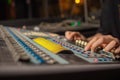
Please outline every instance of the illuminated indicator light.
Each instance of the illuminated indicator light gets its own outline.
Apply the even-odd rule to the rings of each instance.
[[[85,42],[84,45],[85,47],[87,44],[87,42]]]
[[[77,4],[80,4],[81,2],[81,0],[75,0],[76,5]]]
[[[77,46],[79,41],[77,40],[76,40],[75,44],[76,42],[76,44]]]
[[[84,41],[81,41],[81,47],[83,47],[84,43]]]

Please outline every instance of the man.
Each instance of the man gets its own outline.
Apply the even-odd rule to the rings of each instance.
[[[117,54],[119,54],[120,52],[120,40],[119,42],[120,38],[120,23],[119,8],[119,4],[120,0],[104,0],[104,3],[101,16],[101,27],[99,29],[97,34],[90,38],[87,38],[87,39],[81,34],[77,32],[73,32],[69,31],[66,32],[65,35],[68,40],[78,40],[76,39],[88,40],[88,43],[86,47],[85,46],[85,50],[87,50],[91,49],[91,51],[95,51],[95,48],[99,46],[102,46],[103,47],[105,51],[110,51],[114,49],[114,53]]]

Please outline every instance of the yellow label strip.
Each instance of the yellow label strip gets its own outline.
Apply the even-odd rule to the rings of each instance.
[[[66,49],[60,45],[51,41],[44,38],[40,38],[42,37],[34,39],[34,43],[35,42],[40,45],[47,49],[48,50],[54,53],[55,54],[57,54],[62,51],[66,50],[68,49]]]

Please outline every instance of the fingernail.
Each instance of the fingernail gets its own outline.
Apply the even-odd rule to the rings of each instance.
[[[84,51],[87,51],[86,47],[85,46]]]
[[[103,51],[108,52],[106,49],[103,49]]]

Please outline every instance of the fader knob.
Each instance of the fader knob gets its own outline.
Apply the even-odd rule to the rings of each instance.
[[[49,60],[50,58],[51,57],[48,56],[44,57],[44,60]]]
[[[19,61],[24,62],[30,62],[30,57],[26,54],[24,53],[20,55]]]
[[[20,53],[24,52],[24,50],[22,49],[16,49],[17,52]]]
[[[47,63],[50,64],[55,64],[56,61],[51,59],[52,60],[48,60]]]
[[[40,52],[42,51],[38,52],[38,55],[40,55],[44,54],[44,52]]]
[[[45,53],[40,55],[41,57],[45,57],[47,55]]]

